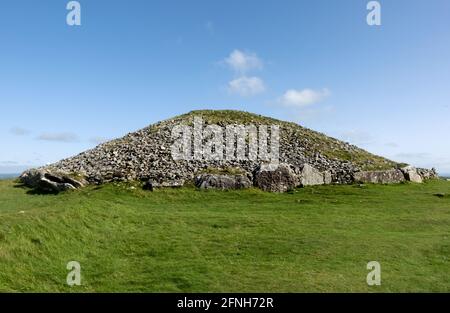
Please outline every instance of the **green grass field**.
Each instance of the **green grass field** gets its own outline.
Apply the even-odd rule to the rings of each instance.
[[[322,186],[298,189],[291,193],[281,194],[266,193],[255,189],[242,191],[202,191],[191,188],[157,190],[153,193],[131,188],[127,184],[96,187],[54,195],[35,194],[9,180],[0,182],[0,291],[61,292],[361,292],[450,292],[450,181],[432,181],[421,185],[407,184],[384,186]],[[82,286],[66,286],[66,264],[73,259],[81,263]],[[381,265],[382,285],[369,287],[366,283],[368,261],[378,261]]]

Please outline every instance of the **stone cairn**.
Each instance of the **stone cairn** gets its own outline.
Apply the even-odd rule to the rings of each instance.
[[[207,160],[196,159],[186,160],[174,160],[171,150],[174,141],[172,133],[173,127],[182,123],[189,124],[196,112],[169,119],[129,134],[124,137],[107,142],[78,155],[47,166],[26,171],[20,177],[20,181],[27,186],[45,191],[56,192],[80,188],[90,184],[100,184],[118,181],[142,181],[146,190],[161,187],[179,187],[191,182],[200,189],[240,189],[254,186],[266,191],[275,192],[284,192],[297,187],[328,184],[372,183],[384,184],[398,183],[409,181],[417,183],[438,177],[435,170],[421,169],[403,165],[373,155],[355,146],[307,129],[295,124],[262,117],[243,112],[252,118],[251,122],[256,125],[269,121],[278,125],[280,129],[279,148],[279,162],[276,167],[260,160],[237,159]],[[373,163],[372,156],[386,167],[379,170],[365,170]],[[361,157],[355,158],[358,162],[352,160],[352,155],[367,156],[367,163],[361,163]],[[233,121],[228,121],[220,126],[239,124]],[[333,152],[339,156],[330,156]],[[205,124],[209,123],[205,117]]]

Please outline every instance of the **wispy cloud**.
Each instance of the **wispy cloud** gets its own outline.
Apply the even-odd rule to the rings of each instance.
[[[104,137],[98,136],[94,136],[96,137],[92,137],[88,140],[92,143],[97,145],[100,144],[104,143],[112,139]]]
[[[322,101],[330,95],[330,91],[325,88],[321,90],[304,89],[300,90],[292,89],[288,90],[278,99],[278,103],[284,106],[301,108]]]
[[[228,57],[222,61],[227,65],[234,71],[239,74],[243,75],[247,73],[252,70],[259,70],[263,68],[263,62],[255,53],[249,52],[244,52],[240,50],[236,49],[237,50],[232,51]]]
[[[27,135],[31,133],[29,130],[19,127],[14,127],[10,129],[10,133],[12,133],[14,135],[18,136],[22,136]]]
[[[261,93],[265,91],[265,86],[263,80],[258,77],[249,77],[243,76],[229,82],[228,88],[231,93],[238,94],[242,96],[250,96],[255,95]]]
[[[397,158],[411,160],[419,160],[431,158],[433,156],[429,153],[428,153],[422,152],[424,153],[399,153],[394,156]]]
[[[338,137],[342,140],[343,140],[355,145],[364,145],[369,144],[374,142],[374,140],[373,136],[369,133],[363,130],[351,130],[340,133]]]
[[[15,165],[19,163],[15,161],[14,161],[0,161],[0,164],[3,165]]]
[[[450,155],[436,155],[432,153],[426,152],[405,152],[392,155],[392,159],[399,162],[405,162],[419,167],[432,168],[432,167],[437,168],[440,174],[450,174]]]
[[[61,142],[70,143],[79,141],[78,137],[74,134],[69,132],[63,132],[59,133],[44,133],[40,135],[35,139],[45,141]]]
[[[384,145],[391,148],[396,148],[400,146],[396,143],[392,142],[389,142]]]

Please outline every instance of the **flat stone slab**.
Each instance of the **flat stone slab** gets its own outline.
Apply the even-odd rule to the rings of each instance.
[[[386,184],[391,184],[404,182],[406,180],[404,175],[402,171],[398,169],[390,169],[392,170],[376,171],[363,171],[354,173],[354,178],[355,182],[360,183]]]

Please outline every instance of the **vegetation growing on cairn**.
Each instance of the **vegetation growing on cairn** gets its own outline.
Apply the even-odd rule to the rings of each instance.
[[[305,150],[305,154],[312,156],[316,153],[320,153],[327,157],[351,162],[358,166],[362,170],[384,170],[404,166],[404,163],[398,163],[370,153],[353,145],[343,145],[342,141],[328,136],[322,133],[308,129],[292,122],[288,122],[269,117],[243,111],[233,110],[195,110],[188,113],[175,117],[169,120],[176,120],[191,126],[194,116],[201,116],[206,124],[216,124],[222,126],[233,124],[241,124],[246,125],[250,124],[261,125],[270,125],[272,124],[279,125],[282,130],[288,130],[300,138],[305,139],[312,144],[311,149]]]

